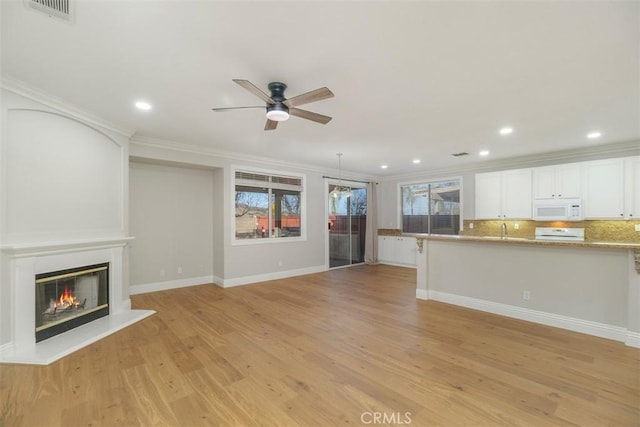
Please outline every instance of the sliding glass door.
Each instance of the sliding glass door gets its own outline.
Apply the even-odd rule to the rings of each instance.
[[[330,268],[346,266],[364,262],[365,240],[367,205],[367,191],[365,186],[340,187],[330,183],[328,187],[328,255]],[[345,191],[348,187],[352,193],[349,197]]]

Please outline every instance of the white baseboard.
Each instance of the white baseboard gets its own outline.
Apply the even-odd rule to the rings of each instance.
[[[541,324],[623,342],[634,347],[640,346],[640,333],[629,332],[626,328],[585,320],[500,303],[436,291],[428,290],[424,299],[429,299],[509,317]],[[424,290],[416,289],[417,298],[424,296]],[[419,297],[418,292],[422,293]]]
[[[208,276],[194,277],[169,281],[130,286],[130,295],[173,289],[178,288],[212,283],[214,281],[212,275]]]
[[[416,292],[416,298],[418,299],[427,300],[429,299],[428,292],[427,290],[423,289],[418,289],[417,287]]]
[[[628,347],[629,346],[637,348],[640,348],[640,333],[637,332],[627,331],[625,343]]]
[[[221,286],[225,288],[250,284],[267,281],[280,279],[297,276],[322,272],[326,271],[326,267],[322,264],[321,266],[317,266],[299,269],[276,272],[230,279],[222,279]],[[216,282],[215,283],[220,286],[220,283]]]
[[[416,269],[417,268],[415,264],[409,264],[397,263],[389,261],[382,260],[378,260],[378,263],[381,264],[393,266],[403,267]]]
[[[326,271],[327,269],[325,265],[311,267],[298,269],[275,272],[229,279],[224,279],[216,275],[162,282],[130,286],[130,293],[131,295],[177,288],[197,285],[207,283],[212,283],[222,288],[226,288],[245,285],[274,280]]]
[[[13,342],[9,342],[2,345],[0,345],[0,358],[1,360],[3,354],[11,353],[14,351],[15,347],[14,343]]]
[[[220,287],[224,287],[224,279],[220,277],[214,275],[213,277],[213,281],[212,282],[216,285]]]

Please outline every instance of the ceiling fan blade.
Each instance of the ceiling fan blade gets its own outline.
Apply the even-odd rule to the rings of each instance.
[[[318,101],[329,98],[334,97],[334,95],[327,87],[323,87],[318,89],[302,94],[286,100],[283,103],[289,107],[292,107],[309,103]]]
[[[271,130],[275,130],[279,122],[268,119],[267,119],[264,130],[266,131]]]
[[[266,107],[264,106],[249,106],[245,107],[228,107],[216,108],[212,108],[212,111],[219,112],[225,112],[233,110],[244,109],[253,109],[258,108],[263,109]]]
[[[333,118],[328,116],[317,113],[309,111],[296,108],[289,108],[289,114],[291,115],[309,120],[323,124],[327,124]]]
[[[233,79],[233,81],[269,104],[275,104],[275,102],[270,96],[265,93],[260,89],[247,80],[237,79]]]

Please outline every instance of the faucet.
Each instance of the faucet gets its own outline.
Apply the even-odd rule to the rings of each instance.
[[[500,227],[500,237],[501,239],[505,239],[507,236],[507,227],[506,223],[503,222]]]

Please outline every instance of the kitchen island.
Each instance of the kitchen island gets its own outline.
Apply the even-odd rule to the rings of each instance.
[[[513,238],[403,234],[417,239],[417,282],[416,297],[423,300],[431,299],[620,341],[640,348],[640,244],[608,242],[566,242]]]

